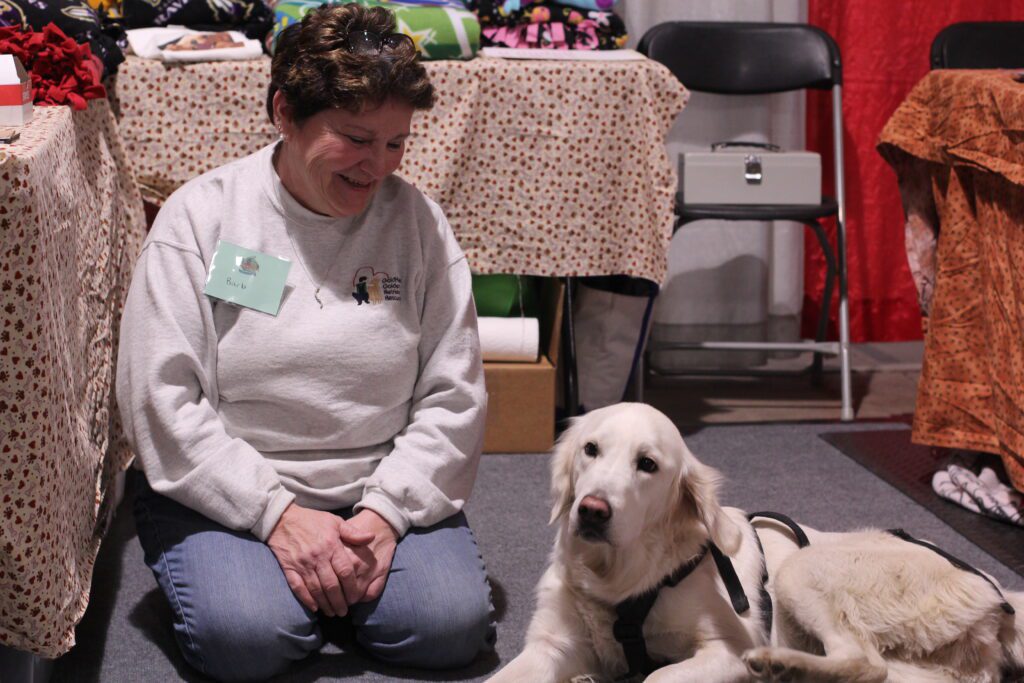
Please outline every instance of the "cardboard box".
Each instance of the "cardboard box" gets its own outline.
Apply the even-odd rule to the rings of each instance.
[[[554,443],[555,424],[556,373],[561,337],[564,285],[556,280],[549,280],[542,286],[540,318],[540,358],[537,363],[484,362],[485,381],[488,397],[488,404],[483,453],[534,453],[548,451]]]
[[[32,120],[33,107],[30,78],[17,56],[5,54],[0,56],[0,126],[23,126]]]

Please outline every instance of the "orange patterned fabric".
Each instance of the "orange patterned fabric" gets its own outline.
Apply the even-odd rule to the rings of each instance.
[[[913,441],[924,444],[1000,453],[1015,488],[1024,491],[1024,346],[1021,342],[1024,325],[1024,156],[1024,84],[1016,82],[1011,71],[933,71],[918,83],[887,123],[880,137],[879,150],[897,171],[908,216],[906,247],[929,322],[913,427]]]
[[[651,61],[615,62],[528,61],[478,58],[467,61],[433,61],[424,63],[440,96],[434,110],[417,115],[400,173],[442,206],[475,272],[532,274],[549,276],[625,274],[660,282],[665,278],[677,176],[663,145],[667,130],[688,99],[686,91],[664,66]],[[276,137],[264,111],[270,60],[171,66],[130,56],[120,68],[113,91],[118,105],[122,136],[148,201],[161,201],[189,178],[255,151]]]
[[[145,231],[141,199],[121,149],[115,120],[107,100],[92,100],[85,111],[73,112],[68,107],[38,107],[16,143],[0,146],[0,426],[0,502],[0,644],[51,657],[62,655],[74,644],[74,627],[86,609],[93,567],[109,508],[107,490],[115,475],[126,467],[131,457],[119,429],[113,402],[113,376],[120,308]]]

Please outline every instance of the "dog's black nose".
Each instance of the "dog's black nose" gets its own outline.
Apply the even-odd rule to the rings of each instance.
[[[612,511],[607,501],[597,497],[588,495],[583,498],[578,507],[578,514],[581,523],[592,525],[602,525],[608,521],[612,515]]]

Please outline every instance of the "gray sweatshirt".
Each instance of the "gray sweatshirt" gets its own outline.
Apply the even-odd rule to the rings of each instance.
[[[284,189],[272,165],[273,145],[186,183],[165,202],[137,262],[122,321],[117,373],[117,400],[129,440],[152,489],[230,528],[248,530],[265,541],[290,502],[317,509],[370,508],[402,534],[411,526],[429,526],[460,510],[471,490],[482,444],[486,401],[469,266],[439,206],[395,175],[384,181],[364,213],[353,218],[329,218],[307,211]],[[218,301],[202,293],[218,239],[293,261],[277,317]],[[313,298],[318,285],[323,307]]]

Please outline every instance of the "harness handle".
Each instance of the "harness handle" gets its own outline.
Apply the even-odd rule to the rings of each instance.
[[[769,511],[760,511],[747,514],[747,519],[750,521],[757,517],[771,519],[781,523],[789,528],[794,535],[797,543],[800,548],[806,547],[810,544],[807,535],[799,525],[789,517],[783,514]]]

